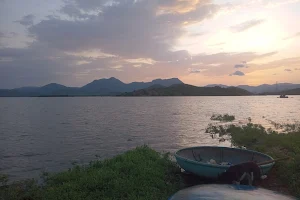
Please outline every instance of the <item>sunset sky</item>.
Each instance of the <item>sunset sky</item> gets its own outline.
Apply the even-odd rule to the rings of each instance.
[[[54,82],[70,86],[82,86],[95,79],[115,77],[126,83],[134,81],[150,81],[154,79],[177,77],[184,82],[192,85],[203,86],[209,84],[217,84],[238,85],[242,84],[257,85],[265,83],[272,84],[279,82],[300,83],[300,0],[112,0],[0,0],[0,88],[12,88],[24,86],[40,86]]]

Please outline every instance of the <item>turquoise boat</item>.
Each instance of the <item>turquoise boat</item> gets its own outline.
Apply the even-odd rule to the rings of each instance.
[[[258,152],[244,149],[236,148],[223,147],[211,146],[201,146],[197,147],[185,148],[176,152],[175,155],[176,160],[179,166],[187,172],[203,177],[216,179],[220,175],[224,172],[232,165],[238,164],[246,162],[252,161],[256,163],[260,163],[274,160],[271,156]],[[274,162],[262,165],[260,165],[261,170],[264,175],[268,173],[275,163],[275,160]]]

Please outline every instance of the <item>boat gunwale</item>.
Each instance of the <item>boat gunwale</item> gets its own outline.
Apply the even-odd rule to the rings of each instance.
[[[215,148],[228,149],[232,149],[242,151],[250,152],[265,156],[271,159],[269,160],[275,160],[270,156],[268,155],[257,151],[245,149],[237,148],[226,147],[212,146],[197,146],[195,147],[189,147],[181,149],[175,152],[174,156],[190,163],[212,167],[216,168],[227,169],[231,166],[227,165],[223,165],[213,164],[209,164],[204,162],[188,159],[177,154],[181,151],[190,149],[205,148]],[[268,164],[260,165],[261,168],[264,168],[273,166],[275,161],[273,162]],[[233,165],[238,165],[236,164],[235,164]]]

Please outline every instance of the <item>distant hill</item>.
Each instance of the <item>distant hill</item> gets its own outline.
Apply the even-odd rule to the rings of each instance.
[[[300,95],[300,88],[295,88],[297,89],[287,90],[282,92],[283,94],[290,95]]]
[[[111,95],[115,95],[123,93],[150,87],[152,86],[155,87],[167,87],[176,84],[184,84],[178,78],[164,79],[157,79],[150,82],[134,82],[127,84],[113,77],[112,78],[95,80],[82,87],[69,87],[55,83],[51,83],[41,87],[24,87],[13,89],[0,89],[0,97],[11,96],[11,97],[34,96],[93,96],[104,95],[102,96]]]
[[[282,92],[280,91],[290,90],[298,88],[300,88],[300,84],[283,83],[280,83],[276,84],[271,84],[273,85],[265,84],[260,85],[256,86],[242,85],[235,86],[256,94],[267,93]],[[218,86],[226,88],[231,86],[229,86],[219,84],[212,84],[210,85],[205,86],[207,87],[211,87]]]
[[[278,92],[275,92],[263,93],[261,94],[268,95],[279,95],[283,94],[288,95],[300,95],[300,88],[295,88],[297,89],[286,90]]]
[[[151,88],[144,89],[138,90],[131,92],[127,92],[120,95],[121,96],[242,96],[251,95],[251,93],[247,91],[240,88],[234,87],[222,88],[217,86],[215,87],[198,87],[190,85],[184,84],[181,84],[177,85],[173,85],[169,87]]]
[[[232,86],[222,85],[224,84],[210,84],[205,86],[206,87],[216,87],[227,88]]]

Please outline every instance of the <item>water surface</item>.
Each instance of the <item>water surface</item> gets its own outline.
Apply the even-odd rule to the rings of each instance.
[[[274,96],[251,96],[247,97],[98,97],[24,98],[0,98],[0,173],[9,174],[11,179],[15,180],[38,177],[42,171],[59,171],[71,167],[73,163],[83,164],[95,159],[108,158],[140,145],[146,144],[160,151],[169,151],[173,152],[181,148],[197,145],[219,145],[228,146],[228,143],[219,143],[218,139],[213,139],[205,131],[207,124],[211,122],[210,118],[213,113],[228,113],[236,116],[237,122],[243,121],[250,116],[255,123],[260,123],[266,126],[270,126],[266,119],[270,119],[277,122],[292,123],[300,120],[300,95],[287,99],[279,99]]]

